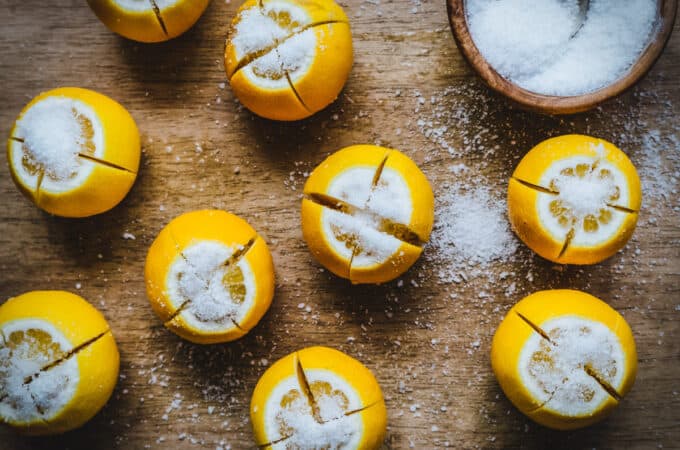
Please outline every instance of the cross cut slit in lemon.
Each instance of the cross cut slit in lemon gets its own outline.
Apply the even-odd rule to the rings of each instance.
[[[232,23],[225,49],[225,70],[234,93],[245,107],[263,117],[276,120],[297,120],[305,118],[324,108],[337,98],[348,77],[352,63],[352,42],[348,19],[341,7],[332,0],[311,1],[307,0],[248,0],[240,8]]]
[[[325,347],[310,347],[290,354],[273,364],[258,381],[251,400],[251,419],[257,446],[268,449],[378,449],[383,442],[386,431],[386,410],[380,387],[371,372],[360,362],[339,351]]]
[[[510,179],[508,190],[508,213],[513,230],[529,247],[541,256],[554,262],[569,264],[593,264],[610,257],[623,247],[630,238],[635,228],[641,203],[640,181],[634,166],[623,152],[610,143],[603,140],[581,135],[567,135],[544,141],[525,155]]]
[[[110,30],[126,38],[145,43],[155,43],[169,40],[182,34],[194,25],[206,9],[210,0],[87,0],[91,8],[96,15]]]
[[[220,210],[202,210],[184,214],[174,219],[160,232],[148,252],[145,273],[147,293],[153,308],[169,329],[184,338],[197,343],[214,343],[231,341],[241,337],[257,324],[269,307],[274,293],[274,274],[273,263],[266,243],[245,221],[234,215]]]
[[[308,246],[318,261],[332,272],[355,283],[380,283],[390,281],[405,272],[418,258],[431,233],[434,219],[434,198],[429,182],[413,161],[399,151],[371,145],[358,145],[345,148],[331,155],[312,172],[305,184],[302,205],[302,232]]]
[[[64,291],[33,291],[8,300],[0,308],[0,422],[4,422],[26,434],[58,434],[81,426],[95,415],[104,405],[111,395],[117,380],[119,367],[119,353],[106,321],[98,311],[79,296]]]
[[[632,387],[637,372],[637,355],[631,330],[622,316],[599,299],[583,292],[571,290],[549,290],[535,293],[518,302],[507,314],[494,335],[491,351],[492,368],[504,392],[516,407],[531,419],[545,426],[558,429],[573,429],[590,425],[608,416]]]
[[[8,159],[11,175],[19,189],[35,204],[49,213],[67,217],[84,217],[105,212],[117,205],[131,189],[137,174],[141,152],[139,134],[135,122],[127,111],[115,101],[97,92],[78,88],[59,88],[41,94],[32,100],[23,110],[16,121],[8,141]]]

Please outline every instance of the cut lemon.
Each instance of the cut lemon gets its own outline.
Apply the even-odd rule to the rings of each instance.
[[[269,119],[291,121],[305,118],[319,111],[336,99],[348,77],[353,59],[351,34],[348,20],[343,10],[332,0],[311,1],[307,0],[247,0],[241,7],[233,21],[226,44],[225,57],[225,69],[233,91],[243,105],[256,114]]]
[[[303,235],[313,255],[330,271],[355,283],[380,283],[390,281],[405,272],[418,258],[431,233],[434,219],[434,198],[429,182],[413,161],[399,151],[371,145],[358,145],[345,148],[331,155],[314,170],[305,184],[302,205],[302,227]]]
[[[633,385],[637,370],[637,353],[631,330],[624,318],[608,305],[591,295],[576,290],[549,290],[535,293],[518,302],[507,314],[494,335],[491,350],[492,367],[501,387],[510,400],[520,411],[539,424],[556,429],[574,429],[590,425],[605,418],[619,403]]]
[[[116,344],[105,319],[97,310],[79,296],[63,291],[33,291],[10,299],[0,307],[0,420],[20,431],[29,434],[57,434],[79,427],[92,418],[109,399],[116,384],[119,368],[119,355]]]
[[[59,88],[40,94],[25,107],[14,124],[8,143],[8,160],[11,175],[19,189],[40,208],[52,214],[67,217],[84,217],[108,211],[119,203],[132,187],[138,170],[141,151],[138,129],[130,114],[117,102],[97,92],[78,88]]]
[[[146,261],[145,277],[148,297],[154,310],[169,329],[180,336],[192,342],[204,344],[232,341],[243,336],[258,323],[270,306],[274,291],[274,271],[272,259],[265,241],[242,219],[232,214],[217,210],[201,210],[184,214],[174,219],[162,230],[149,249]]]
[[[210,0],[87,0],[91,8],[102,22],[112,31],[126,38],[141,42],[152,43],[165,41],[179,36],[192,27],[201,16],[207,7]]]
[[[380,387],[372,373],[360,362],[339,351],[325,347],[310,347],[288,355],[275,363],[265,372],[256,385],[251,401],[251,419],[256,442],[260,448],[273,449],[378,449],[385,439],[387,420],[386,409]]]
[[[630,238],[635,228],[641,203],[640,181],[634,166],[622,151],[610,143],[600,139],[581,135],[567,135],[546,140],[535,147],[521,160],[510,180],[508,191],[508,213],[513,230],[531,249],[541,256],[554,262],[569,264],[595,264],[611,256],[623,247]]]

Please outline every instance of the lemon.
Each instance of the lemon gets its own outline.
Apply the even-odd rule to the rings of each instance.
[[[152,43],[166,41],[182,34],[194,25],[201,16],[209,4],[209,0],[88,0],[88,4],[101,21],[111,30],[122,36],[139,42]]]
[[[40,208],[52,214],[68,217],[85,217],[108,211],[119,203],[126,195],[135,181],[141,153],[138,128],[130,115],[120,104],[105,96],[93,91],[77,88],[59,88],[40,94],[25,107],[14,124],[8,143],[8,160],[11,175],[19,189]]]
[[[305,0],[248,0],[241,6],[232,23],[225,49],[225,68],[232,90],[244,106],[256,114],[269,119],[291,121],[305,118],[321,110],[337,98],[348,77],[353,60],[351,34],[348,20],[343,10],[332,0],[323,0],[316,2]]]
[[[431,233],[434,219],[434,197],[429,182],[413,161],[399,151],[371,145],[356,145],[341,150],[331,155],[312,172],[305,185],[301,216],[303,235],[313,255],[330,271],[355,283],[380,283],[392,280],[406,271],[418,258]]]
[[[492,367],[501,387],[510,400],[520,411],[539,424],[556,429],[573,429],[587,426],[603,419],[617,406],[633,385],[637,370],[637,353],[631,330],[623,317],[602,301],[586,293],[573,290],[549,290],[535,293],[518,302],[508,313],[499,326],[492,341],[491,356]]]
[[[98,311],[79,296],[63,291],[33,291],[10,299],[0,306],[0,422],[4,422],[16,429],[27,434],[58,434],[81,426],[95,415],[109,399],[116,384],[119,368],[119,355],[116,344],[106,321]]]
[[[274,291],[274,272],[272,259],[265,241],[242,219],[225,211],[213,210],[200,210],[183,214],[170,222],[158,235],[149,250],[146,261],[145,276],[148,297],[154,310],[169,329],[185,339],[202,344],[232,341],[241,337],[256,325],[270,306]]]
[[[521,160],[510,180],[508,190],[508,214],[513,229],[520,239],[542,257],[555,262],[569,264],[595,264],[611,256],[623,247],[632,235],[636,225],[641,202],[640,181],[634,166],[622,151],[612,144],[601,139],[580,135],[567,135],[546,140],[535,147]]]
[[[275,449],[307,449],[334,448],[371,450],[379,448],[385,438],[387,421],[385,405],[380,387],[372,373],[360,362],[339,351],[325,347],[310,347],[290,354],[273,364],[258,381],[252,396],[250,409],[255,439],[259,447]]]

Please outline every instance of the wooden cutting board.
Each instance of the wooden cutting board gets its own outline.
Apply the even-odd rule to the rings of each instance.
[[[182,37],[164,44],[144,45],[121,39],[102,26],[83,1],[0,0],[0,83],[1,89],[0,132],[5,137],[21,107],[39,92],[58,86],[81,86],[101,91],[128,107],[143,134],[142,168],[135,186],[122,204],[106,214],[79,221],[47,216],[22,197],[10,179],[3,156],[0,180],[0,301],[32,289],[64,289],[79,293],[101,309],[110,322],[122,354],[120,381],[108,406],[83,428],[54,439],[21,438],[7,428],[0,431],[2,449],[183,448],[254,448],[247,409],[257,377],[275,360],[302,346],[321,344],[338,348],[363,361],[376,375],[384,391],[390,418],[386,448],[677,448],[680,437],[680,190],[680,31],[676,31],[658,64],[634,90],[590,113],[556,119],[519,111],[483,86],[460,57],[449,30],[444,1],[343,1],[353,28],[355,64],[346,88],[334,104],[305,122],[285,124],[260,119],[239,106],[226,83],[222,54],[228,25],[238,6],[237,2],[214,0],[199,23]],[[299,210],[302,186],[308,172],[331,152],[354,143],[376,143],[403,150],[420,165],[433,184],[438,201],[438,237],[442,237],[472,203],[459,200],[482,194],[503,203],[508,177],[523,154],[546,137],[573,132],[593,134],[618,144],[639,168],[644,187],[644,205],[633,241],[621,252],[602,264],[584,268],[555,266],[535,256],[511,236],[495,261],[483,255],[466,265],[467,248],[437,244],[429,246],[420,262],[399,280],[382,286],[353,286],[320,269],[301,239]],[[637,382],[620,407],[607,421],[582,431],[558,433],[528,422],[504,397],[490,370],[489,347],[493,331],[511,305],[530,292],[554,287],[583,289],[605,300],[624,315],[634,330],[640,359]],[[277,270],[277,292],[271,310],[249,335],[236,343],[211,346],[191,345],[165,330],[148,305],[143,282],[144,258],[152,239],[170,219],[185,211],[212,207],[230,210],[245,217],[270,243]],[[490,209],[502,219],[502,205]]]

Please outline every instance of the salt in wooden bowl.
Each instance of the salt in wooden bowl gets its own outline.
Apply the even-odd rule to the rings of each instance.
[[[570,114],[588,110],[607,100],[620,94],[631,87],[647,73],[661,54],[671,34],[677,12],[678,0],[659,0],[657,12],[658,20],[653,30],[651,39],[636,61],[625,74],[612,83],[595,91],[575,96],[557,96],[534,93],[521,87],[500,75],[488,62],[476,46],[469,31],[465,7],[466,0],[447,0],[448,16],[453,35],[459,48],[466,59],[487,85],[526,109],[549,114]]]

